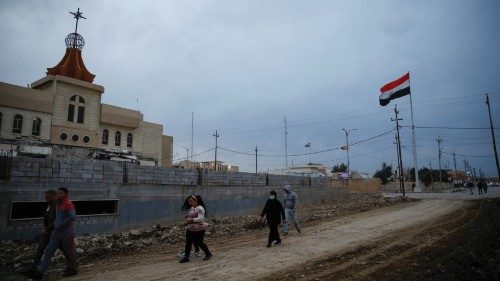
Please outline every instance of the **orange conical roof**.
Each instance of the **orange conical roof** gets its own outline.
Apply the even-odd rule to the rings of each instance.
[[[76,48],[67,48],[64,56],[60,62],[56,66],[51,68],[47,68],[46,75],[60,75],[80,80],[91,83],[93,82],[95,75],[89,72],[84,65],[80,50]]]

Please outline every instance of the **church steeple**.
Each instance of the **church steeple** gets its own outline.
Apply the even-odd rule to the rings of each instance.
[[[95,75],[89,72],[84,65],[83,60],[81,54],[81,50],[84,46],[85,42],[82,36],[77,33],[78,23],[80,18],[86,19],[82,14],[78,8],[77,12],[70,12],[74,17],[76,19],[75,32],[68,34],[65,40],[66,46],[66,52],[64,56],[60,62],[55,66],[51,68],[47,68],[47,75],[60,75],[77,79],[87,82],[92,83]]]

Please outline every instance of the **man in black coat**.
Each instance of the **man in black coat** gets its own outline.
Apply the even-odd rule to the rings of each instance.
[[[267,247],[271,247],[271,243],[276,240],[276,244],[280,244],[281,240],[279,234],[278,227],[282,220],[285,221],[285,214],[283,206],[280,201],[276,198],[277,194],[274,190],[270,192],[269,200],[267,200],[264,208],[261,214],[261,219],[265,215],[270,230]]]

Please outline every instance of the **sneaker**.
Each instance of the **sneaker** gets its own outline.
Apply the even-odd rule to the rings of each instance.
[[[279,240],[275,242],[275,245],[281,244],[281,240]]]
[[[209,253],[208,254],[207,253],[203,259],[205,261],[209,260],[212,256],[212,255],[213,254]]]
[[[68,270],[66,271],[61,275],[65,277],[73,276],[77,275],[77,271],[75,270]]]
[[[196,258],[200,257],[200,253],[198,252],[194,252],[193,256]]]
[[[182,251],[180,252],[176,255],[180,258],[184,258],[185,256],[185,251]]]
[[[185,257],[178,262],[183,263],[185,263],[190,261],[189,258]]]
[[[271,247],[271,244],[267,244],[266,247],[269,248]]]
[[[41,273],[37,270],[31,272],[26,276],[29,278],[35,280],[42,280],[43,278],[43,274]]]

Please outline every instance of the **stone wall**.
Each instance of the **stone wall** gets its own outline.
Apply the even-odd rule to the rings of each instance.
[[[180,210],[185,198],[191,194],[199,194],[204,198],[210,216],[227,215],[258,214],[263,206],[270,190],[278,191],[280,199],[283,194],[282,187],[290,183],[299,196],[300,202],[312,202],[345,194],[346,188],[335,188],[327,186],[325,179],[296,176],[292,176],[188,170],[145,166],[139,166],[131,163],[95,160],[81,160],[16,157],[12,159],[11,181],[0,184],[0,240],[9,239],[32,239],[41,228],[41,219],[10,220],[12,202],[26,201],[31,202],[43,202],[44,191],[64,186],[69,188],[71,200],[118,200],[118,214],[79,216],[75,227],[78,234],[104,232],[112,232],[164,222],[181,221],[185,213]]]

